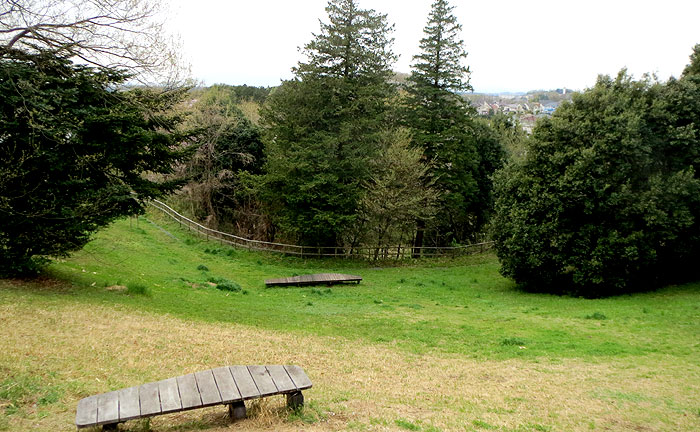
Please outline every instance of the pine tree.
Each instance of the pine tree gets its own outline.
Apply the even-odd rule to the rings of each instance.
[[[470,71],[468,66],[464,66],[462,62],[466,59],[467,53],[464,48],[464,41],[458,38],[462,28],[453,12],[455,6],[450,6],[446,0],[436,0],[432,5],[427,24],[424,30],[425,37],[421,39],[420,44],[421,53],[414,57],[413,70],[409,80],[417,86],[428,86],[435,90],[435,95],[439,94],[448,98],[456,92],[463,92],[472,90],[469,80]]]
[[[303,79],[325,77],[342,78],[348,80],[368,80],[384,84],[392,74],[391,67],[396,58],[390,48],[395,39],[389,37],[395,26],[387,24],[387,14],[379,14],[375,11],[359,9],[355,0],[331,0],[326,8],[328,15],[329,23],[321,23],[321,31],[304,48],[303,52],[308,58],[308,62],[300,62],[294,71],[298,78]]]
[[[470,241],[484,224],[486,211],[490,206],[490,182],[487,178],[493,170],[491,156],[501,153],[499,143],[489,137],[487,132],[472,120],[473,111],[459,93],[472,90],[469,80],[470,70],[463,63],[467,56],[463,40],[458,37],[462,28],[453,12],[455,6],[450,6],[446,0],[436,0],[432,6],[420,45],[420,54],[415,56],[412,72],[407,81],[405,107],[403,118],[406,126],[412,130],[415,144],[422,148],[427,158],[433,162],[434,169],[432,173],[437,180],[436,185],[442,194],[441,215],[434,219],[440,223],[432,228],[435,242],[441,243]],[[423,224],[419,221],[418,232],[415,242],[415,246],[422,246],[423,240],[422,236]],[[482,161],[480,155],[484,152],[490,156]]]
[[[356,220],[358,205],[363,193],[362,185],[369,177],[369,162],[378,152],[379,133],[386,127],[389,100],[395,92],[388,82],[395,56],[391,50],[393,26],[387,24],[386,15],[358,8],[355,0],[331,0],[327,7],[329,22],[321,24],[321,31],[303,49],[307,59],[294,68],[295,79],[285,82],[271,96],[262,114],[266,132],[268,160],[264,194],[282,230],[304,244],[318,246],[340,245],[342,233]]]

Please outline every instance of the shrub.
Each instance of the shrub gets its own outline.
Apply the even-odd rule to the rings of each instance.
[[[553,116],[538,123],[524,160],[513,163],[496,175],[496,201],[492,232],[503,275],[513,278],[524,289],[593,297],[604,296],[653,287],[683,277],[695,276],[696,259],[700,252],[700,119],[700,76],[689,75],[662,84],[647,78],[634,82],[623,70],[616,79],[601,76],[594,87],[561,106]]]
[[[242,290],[241,286],[237,283],[224,278],[214,277],[208,277],[208,281],[216,284],[216,288],[223,291],[239,292]]]

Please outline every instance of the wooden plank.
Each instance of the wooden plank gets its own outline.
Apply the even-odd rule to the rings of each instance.
[[[179,392],[177,380],[174,377],[169,379],[163,380],[158,382],[158,389],[160,397],[161,411],[163,414],[182,410],[182,405]]]
[[[294,365],[285,365],[284,368],[292,379],[299,390],[306,389],[312,387],[312,383],[306,374],[303,369],[298,366]]]
[[[243,399],[249,399],[262,396],[261,395],[247,367],[243,366],[231,366],[230,369],[232,376]]]
[[[248,399],[282,393],[292,394],[311,387],[311,382],[300,367],[275,365],[258,366],[239,366],[223,367],[142,385],[86,398],[79,401],[76,414],[76,424],[79,428],[100,425],[106,425],[143,417],[224,403],[239,402]]]
[[[97,396],[91,396],[86,398],[81,399],[78,403],[76,414],[76,426],[80,428],[83,427],[94,426],[97,422],[97,416],[98,412],[97,407]]]
[[[161,413],[161,408],[159,396],[158,383],[148,383],[140,386],[139,389],[139,397],[141,416],[147,416]]]
[[[294,383],[291,379],[286,371],[283,366],[279,365],[267,365],[266,368],[276,387],[279,392],[292,392],[298,390]]]
[[[202,406],[201,398],[197,387],[196,380],[193,374],[190,374],[182,376],[176,378],[179,389],[183,409],[188,409]]]
[[[248,369],[257,387],[260,392],[261,396],[264,396],[274,394],[278,392],[276,387],[265,366],[253,365],[255,366],[248,366]]]
[[[362,279],[360,276],[335,273],[322,273],[320,274],[314,274],[272,279],[265,280],[265,284],[268,286],[302,285],[321,284],[329,284],[351,282],[355,282],[359,283]]]
[[[228,367],[220,367],[212,370],[213,375],[223,403],[235,401],[242,399],[241,395],[239,391]]]
[[[119,404],[119,421],[122,422],[140,417],[139,387],[132,387],[123,389],[118,392]]]
[[[196,380],[203,406],[208,406],[216,404],[220,404],[222,400],[213,375],[212,370],[207,370],[205,371],[194,373]]]
[[[109,423],[115,423],[119,421],[119,405],[118,392],[115,391],[98,395],[97,410],[97,424],[99,425]]]

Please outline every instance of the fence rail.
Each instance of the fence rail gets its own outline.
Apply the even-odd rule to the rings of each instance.
[[[215,230],[198,223],[184,216],[159,200],[153,200],[148,203],[176,221],[182,226],[209,240],[233,246],[250,250],[274,252],[289,255],[304,257],[329,257],[374,260],[422,258],[458,256],[487,251],[492,248],[494,242],[483,242],[474,244],[451,247],[433,247],[429,246],[415,247],[411,245],[343,247],[320,247],[304,246],[254,240]]]

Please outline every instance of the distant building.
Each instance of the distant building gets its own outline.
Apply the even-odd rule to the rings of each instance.
[[[549,115],[552,115],[555,111],[559,105],[559,102],[553,101],[549,101],[547,102],[542,104],[542,113]]]

